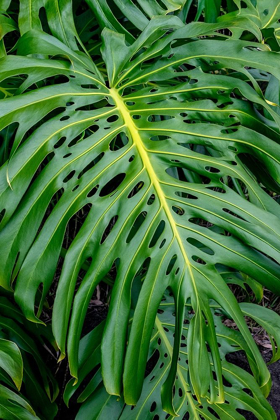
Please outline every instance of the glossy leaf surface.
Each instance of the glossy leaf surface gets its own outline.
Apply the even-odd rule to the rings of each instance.
[[[163,409],[172,416],[188,414],[195,417],[216,418],[212,411],[222,418],[243,418],[237,409],[253,411],[259,419],[276,418],[265,399],[270,389],[270,375],[247,326],[244,316],[250,316],[262,325],[267,323],[268,313],[257,319],[254,307],[239,305],[228,285],[230,273],[244,285],[244,280],[260,298],[261,285],[279,294],[279,206],[272,196],[279,188],[280,177],[279,112],[271,91],[263,92],[262,84],[280,81],[279,54],[262,43],[239,39],[248,22],[242,15],[242,8],[219,19],[220,2],[213,2],[216,12],[202,5],[209,23],[195,22],[186,25],[175,13],[185,2],[165,2],[166,12],[139,14],[138,3],[161,7],[158,2],[114,2],[138,31],[123,31],[106,1],[88,2],[102,30],[100,56],[91,58],[76,29],[69,2],[54,2],[59,7],[56,14],[48,1],[44,3],[50,33],[44,32],[39,12],[42,5],[39,1],[21,3],[19,22],[20,38],[16,46],[17,52],[1,59],[0,84],[7,84],[0,105],[0,129],[3,135],[0,176],[1,252],[0,285],[13,293],[28,321],[44,324],[41,315],[62,257],[63,263],[54,299],[52,322],[54,336],[63,358],[67,355],[74,386],[78,386],[82,376],[101,364],[101,373],[94,377],[81,399],[84,403],[78,416],[86,416],[95,404],[108,417],[112,410],[119,410],[121,418],[131,418],[129,405],[136,406],[133,413],[147,413],[147,407],[155,402],[161,415]],[[92,356],[79,350],[85,317],[95,289],[109,275],[112,286],[108,316],[96,342],[95,331],[87,338],[94,349]],[[224,343],[219,342],[220,329],[225,328],[211,308],[215,305],[224,316],[233,320],[238,329],[238,347],[245,351],[254,377],[232,366],[225,360],[230,332],[226,330]],[[167,335],[158,312],[167,288],[173,298],[171,333]],[[145,372],[147,361],[156,350],[161,354],[155,368],[157,387],[147,383]],[[261,41],[263,26],[255,22],[249,34]],[[67,236],[71,220],[82,219],[70,242]],[[276,315],[267,331],[279,343]],[[48,393],[49,376],[43,371],[42,379]],[[32,353],[38,365],[40,356],[35,349]],[[62,16],[72,16],[67,27]],[[233,32],[220,35],[225,26]],[[82,366],[89,356],[90,367]],[[72,395],[68,387],[66,401]],[[155,333],[161,342],[152,340]],[[279,356],[275,348],[273,361]],[[254,397],[243,391],[248,388]],[[233,386],[229,391],[226,380]],[[186,304],[190,312],[186,318]]]

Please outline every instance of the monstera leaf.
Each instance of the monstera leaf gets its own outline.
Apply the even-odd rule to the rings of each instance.
[[[173,298],[167,293],[161,302],[150,342],[148,369],[145,373],[143,390],[136,406],[126,406],[123,400],[107,393],[102,383],[102,378],[100,366],[101,360],[100,344],[104,327],[104,322],[81,340],[79,351],[79,382],[74,386],[74,378],[67,384],[64,396],[67,405],[76,397],[81,406],[75,420],[80,420],[91,417],[93,413],[101,418],[113,418],[122,420],[126,419],[130,420],[143,418],[152,419],[166,419],[166,413],[162,410],[161,395],[161,388],[167,376],[171,362],[175,331],[174,314],[175,307]],[[173,390],[174,398],[174,405],[181,418],[189,418],[198,419],[202,418],[209,419],[243,419],[242,410],[254,413],[256,417],[261,420],[277,418],[251,375],[226,360],[226,356],[234,352],[246,349],[247,345],[239,332],[227,328],[222,322],[224,314],[217,305],[211,304],[211,310],[216,326],[217,340],[222,361],[222,372],[225,389],[226,406],[218,404],[211,404],[204,398],[199,404],[192,395],[192,389],[188,372],[189,355],[186,343],[186,339],[193,316],[190,305],[185,306],[184,324],[177,369],[177,376]],[[279,316],[267,309],[251,304],[242,304],[243,313],[252,317],[252,315],[262,319],[261,323],[278,341],[280,337],[279,330]],[[92,377],[84,388],[84,381],[89,375],[92,371]],[[266,322],[268,319],[273,320],[270,325]],[[267,313],[260,316],[260,310]]]
[[[246,276],[279,294],[279,207],[268,192],[279,191],[279,117],[274,104],[264,98],[258,75],[280,79],[279,56],[263,44],[219,37],[221,25],[197,23],[184,26],[177,16],[154,17],[133,43],[128,46],[124,35],[105,28],[102,33],[102,61],[97,64],[86,54],[37,29],[26,32],[17,43],[17,54],[1,59],[0,78],[15,85],[14,96],[1,100],[0,128],[7,137],[5,153],[10,154],[0,170],[1,224],[0,244],[1,250],[0,280],[3,287],[14,291],[16,300],[28,320],[42,324],[40,317],[60,259],[64,260],[54,300],[52,327],[62,358],[67,354],[74,385],[79,379],[79,343],[88,307],[96,287],[108,273],[113,280],[109,312],[101,337],[100,357],[103,385],[98,388],[101,397],[120,396],[127,405],[137,405],[141,398],[147,360],[157,347],[152,334],[159,334],[160,362],[168,354],[162,377],[156,364],[157,384],[155,402],[162,400],[162,408],[172,416],[186,412],[195,418],[229,418],[234,409],[236,418],[243,418],[235,409],[249,409],[262,419],[276,417],[263,399],[270,391],[270,375],[244,320],[244,314],[223,276],[223,269]],[[239,329],[237,345],[246,352],[255,379],[225,361],[219,330],[220,326],[212,309],[215,304]],[[167,335],[157,315],[166,289],[172,294],[175,318]],[[80,223],[69,243],[66,232],[71,221],[78,216]],[[186,304],[190,313],[187,330],[184,323]],[[234,386],[230,393],[224,378]],[[187,346],[187,359],[180,350]],[[255,398],[242,391],[248,388]],[[235,401],[241,398],[244,406]]]
[[[259,28],[263,35],[265,42],[275,51],[279,51],[279,41],[280,37],[279,35],[280,27],[279,23],[280,13],[280,6],[278,0],[272,0],[268,2],[264,0],[258,0],[254,2],[247,0],[242,1],[238,0],[231,0],[228,3],[228,12],[217,18],[217,21],[224,22],[228,25],[232,22],[243,22],[247,21],[247,30],[251,30],[254,28]]]

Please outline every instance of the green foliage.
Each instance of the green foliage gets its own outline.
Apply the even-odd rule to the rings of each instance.
[[[55,345],[50,330],[39,325],[38,326],[28,322],[16,306],[5,296],[0,296],[0,382],[0,415],[3,420],[28,419],[53,419],[57,412],[56,404],[53,402],[57,396],[58,392],[58,386],[52,374],[45,364],[44,360],[45,354],[43,348],[47,345]]]
[[[8,291],[6,322],[0,346],[3,397],[10,402],[12,393],[23,418],[53,419],[56,414],[57,385],[42,359],[43,346],[59,348],[61,360],[67,356],[72,377],[66,387],[64,397],[66,404],[75,399],[82,405],[76,419],[161,419],[188,414],[190,419],[244,419],[243,410],[253,412],[258,420],[277,419],[266,399],[271,387],[270,375],[245,320],[250,318],[267,330],[273,346],[272,362],[280,358],[279,315],[254,303],[262,300],[263,286],[279,295],[279,268],[280,242],[278,193],[280,180],[279,109],[279,87],[278,2],[250,1],[116,0],[112,1],[24,0],[0,2],[1,43],[0,56],[0,163],[0,285]],[[109,312],[105,320],[85,336],[83,330],[89,305],[97,287],[103,282],[110,286]],[[227,356],[239,350],[246,352],[252,375],[229,362]],[[253,292],[252,302],[239,303],[233,293],[233,285]],[[53,338],[44,325],[46,312],[51,313]],[[25,393],[21,396],[15,392],[22,382],[22,368]],[[226,326],[225,320],[231,320],[236,329]],[[1,418],[10,419],[14,418],[0,411]],[[24,315],[10,302],[14,299]]]

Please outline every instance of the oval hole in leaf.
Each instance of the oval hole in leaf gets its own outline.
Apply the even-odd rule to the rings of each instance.
[[[163,239],[163,240],[160,245],[159,247],[160,249],[163,248],[164,244],[165,246],[166,240],[167,239]]]
[[[104,152],[102,152],[94,159],[79,173],[78,178],[79,179],[88,171],[94,167],[102,158],[104,156]]]
[[[147,205],[152,205],[154,203],[155,199],[155,195],[153,193],[149,198],[147,202]]]
[[[200,264],[202,265],[206,265],[206,262],[202,259],[199,257],[194,255],[193,257],[192,255],[192,258],[195,262]]]
[[[176,190],[175,195],[176,195],[180,197],[182,197],[188,199],[197,199],[199,198],[191,194],[183,192],[177,191]]]
[[[64,137],[62,137],[55,143],[54,147],[55,149],[60,147],[61,146],[62,146],[66,139],[65,135]]]
[[[227,213],[237,218],[247,222],[248,224],[248,221],[242,217],[238,215],[230,210],[226,208],[223,208],[222,210]]]
[[[106,228],[103,233],[100,243],[103,244],[111,232],[118,219],[118,217],[120,216],[116,215],[112,217]]]
[[[157,348],[149,359],[146,365],[145,376],[145,378],[152,372],[154,368],[157,364],[159,360],[160,356],[160,353],[158,349]],[[156,377],[154,376],[151,377],[150,382]]]
[[[213,167],[207,166],[206,165],[205,170],[209,171],[208,172],[214,173],[218,173],[221,171],[218,169]]]
[[[78,143],[79,141],[83,139],[83,136],[80,136],[80,135],[74,138],[74,139],[69,142],[68,147],[71,147]]]
[[[199,249],[205,253],[209,255],[213,255],[215,254],[213,250],[210,248],[206,246],[199,241],[193,238],[187,238],[187,242],[188,242],[192,245]]]
[[[222,188],[218,187],[217,187],[206,187],[206,188],[215,192],[221,193],[223,194],[227,192]]]
[[[142,188],[144,186],[144,182],[142,181],[139,182],[135,185],[128,195],[128,198],[131,198],[137,194]]]
[[[166,224],[164,220],[163,221],[162,219],[157,227],[155,232],[149,244],[149,248],[152,248],[157,242],[163,231],[164,231],[165,225]]]
[[[156,135],[158,136],[154,136],[150,137],[150,140],[153,141],[161,141],[165,140],[170,139],[170,137],[165,135]]]
[[[125,133],[122,132],[118,134],[117,135],[110,143],[109,146],[110,150],[115,151],[119,150],[125,146],[126,146],[129,140]]]
[[[107,122],[111,123],[116,121],[120,118],[119,117],[118,115],[113,115],[107,118]]]
[[[145,220],[147,213],[146,211],[142,211],[137,217],[134,222],[128,235],[126,241],[128,243],[131,241],[138,231]]]
[[[172,206],[172,210],[177,214],[180,216],[182,216],[185,212],[181,207],[177,206]]]
[[[73,170],[63,179],[63,183],[65,183],[69,181],[70,180],[72,179],[75,174],[75,172],[77,171]]]
[[[94,196],[99,188],[99,185],[97,185],[91,189],[87,195],[87,197],[91,197]]]
[[[215,418],[220,419],[220,416],[216,413],[212,407],[208,407],[208,410]]]
[[[1,223],[3,219],[6,212],[6,209],[3,209],[0,213],[0,223]]]
[[[120,173],[114,177],[104,186],[102,188],[100,192],[99,196],[102,197],[106,196],[114,192],[120,185],[123,181],[126,176],[126,174],[124,173]]]
[[[169,275],[171,272],[174,266],[177,259],[177,255],[175,254],[174,254],[170,261],[166,271],[166,275]]]
[[[157,405],[155,401],[154,401],[151,406],[150,408],[150,412],[154,412],[156,408]]]

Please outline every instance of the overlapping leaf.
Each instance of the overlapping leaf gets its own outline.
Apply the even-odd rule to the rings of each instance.
[[[121,420],[140,419],[144,416],[148,419],[165,419],[166,417],[161,399],[161,388],[168,374],[172,358],[172,349],[174,342],[175,329],[174,318],[174,299],[166,294],[161,302],[150,342],[148,370],[145,375],[143,390],[136,406],[125,406],[123,400],[107,394],[102,383],[100,368],[101,357],[100,352],[100,342],[104,326],[103,323],[81,340],[79,351],[79,383],[73,386],[74,380],[70,381],[67,385],[64,397],[67,404],[71,398],[77,398],[78,402],[82,404],[77,416],[77,420],[92,416],[107,417],[111,416]],[[275,419],[275,415],[250,374],[226,361],[225,356],[239,350],[246,350],[247,345],[239,333],[224,326],[219,308],[215,305],[211,305],[215,320],[217,337],[222,363],[223,381],[225,385],[226,405],[212,404],[204,399],[199,403],[193,398],[188,368],[189,356],[186,341],[190,323],[193,316],[190,312],[191,307],[186,304],[184,319],[184,325],[182,333],[177,376],[174,390],[174,405],[181,419],[187,414],[189,418],[198,419],[202,417],[206,419],[245,419],[239,410],[253,412],[259,420]],[[92,376],[86,387],[82,387],[84,379],[89,377],[93,370]],[[278,327],[272,331],[279,338]]]
[[[25,319],[20,311],[5,297],[1,296],[0,301],[0,386],[0,415],[4,420],[27,419],[53,419],[57,412],[57,407],[53,400],[57,397],[58,391],[57,383],[44,362],[43,358],[38,349],[38,344],[44,346],[45,338],[51,339],[50,331],[40,326],[31,325]]]

